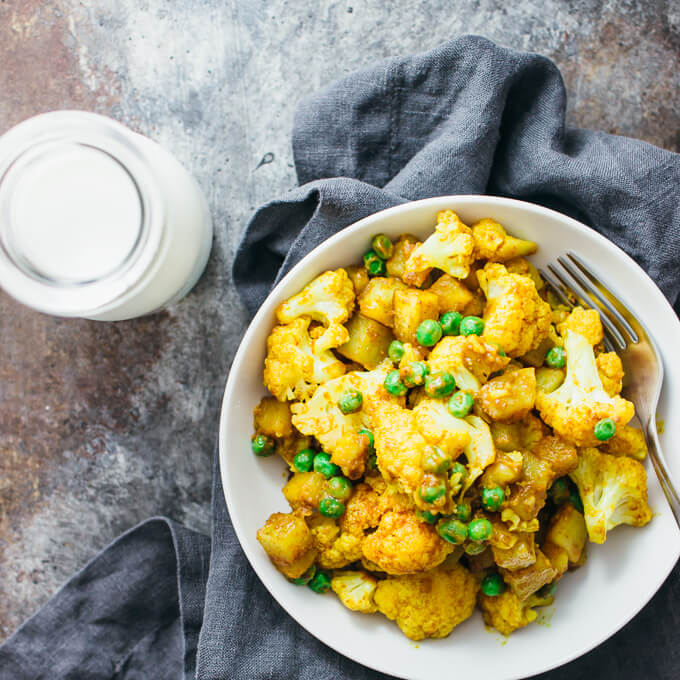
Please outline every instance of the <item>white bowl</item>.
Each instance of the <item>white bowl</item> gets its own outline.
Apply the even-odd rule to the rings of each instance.
[[[275,307],[323,271],[359,262],[373,235],[382,232],[393,238],[406,231],[424,239],[433,230],[438,210],[453,208],[467,224],[487,216],[499,221],[511,234],[539,242],[539,252],[531,260],[543,266],[570,248],[594,266],[604,282],[635,310],[643,324],[652,331],[663,356],[674,357],[680,344],[680,324],[666,299],[644,271],[616,246],[586,226],[559,213],[535,205],[509,199],[481,196],[455,196],[431,198],[398,206],[364,218],[321,244],[298,264],[272,291],[250,324],[234,360],[225,391],[220,422],[220,466],[225,497],[236,534],[252,566],[271,594],[298,623],[331,648],[369,667],[404,679],[429,680],[437,675],[449,678],[453,662],[458,677],[490,677],[500,680],[522,678],[554,668],[584,654],[616,632],[648,602],[666,578],[680,555],[680,533],[649,464],[649,501],[655,515],[645,528],[618,527],[603,546],[589,544],[587,565],[560,580],[555,605],[542,614],[550,618],[550,625],[531,625],[511,635],[506,642],[500,635],[486,630],[478,612],[443,640],[428,640],[415,644],[404,637],[395,623],[378,614],[368,615],[347,611],[333,594],[323,596],[290,583],[275,569],[256,540],[256,531],[273,511],[289,511],[281,490],[286,478],[285,466],[279,458],[263,460],[250,454],[253,409],[263,394],[262,374],[267,336],[275,322]],[[680,402],[680,362],[667,360],[665,383],[657,418],[666,422],[661,444],[670,455],[680,447],[680,419],[672,417],[670,405]],[[675,478],[680,480],[680,459],[672,460]]]

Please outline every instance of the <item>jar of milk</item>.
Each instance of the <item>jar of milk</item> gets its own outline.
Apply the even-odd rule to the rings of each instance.
[[[154,142],[105,117],[86,112],[66,111],[41,114],[16,126],[0,138],[0,286],[19,301],[48,314],[104,320],[123,320],[151,313],[182,298],[194,286],[206,265],[212,241],[212,225],[206,200],[195,180],[172,155]]]

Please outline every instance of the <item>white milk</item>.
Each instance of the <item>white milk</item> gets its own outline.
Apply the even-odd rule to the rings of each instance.
[[[212,238],[212,226],[204,196],[193,179],[174,157],[155,143],[106,118],[83,112],[56,112],[28,119],[0,139],[0,285],[21,302],[47,313],[105,320],[126,319],[150,313],[183,297],[197,281],[207,261]]]

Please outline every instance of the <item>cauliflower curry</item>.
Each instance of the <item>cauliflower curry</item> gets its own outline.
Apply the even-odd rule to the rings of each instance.
[[[603,350],[603,330],[598,311],[560,306],[526,256],[535,253],[537,244],[510,236],[502,226],[489,218],[467,227],[452,210],[439,212],[434,233],[423,242],[403,234],[395,244],[386,235],[375,236],[362,264],[323,273],[276,309],[277,322],[268,339],[263,382],[271,394],[255,408],[252,449],[260,457],[278,453],[291,469],[283,493],[292,511],[272,514],[256,536],[277,569],[294,584],[322,593],[332,590],[344,605],[355,612],[384,614],[412,640],[445,637],[479,607],[486,623],[506,635],[536,620],[535,608],[552,603],[558,579],[585,563],[587,541],[602,543],[617,524],[644,525],[651,519],[643,464],[647,449],[641,432],[628,424],[634,416],[633,404],[620,396],[623,372],[618,355]]]

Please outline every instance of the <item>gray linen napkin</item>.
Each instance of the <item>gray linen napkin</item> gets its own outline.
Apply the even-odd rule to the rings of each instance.
[[[564,128],[565,88],[556,66],[544,57],[503,49],[480,37],[462,37],[423,55],[389,61],[336,83],[300,104],[295,121],[293,148],[300,187],[261,208],[249,223],[234,262],[233,277],[246,305],[253,313],[277,279],[318,243],[365,215],[404,201],[445,194],[484,193],[516,197],[553,207],[586,222],[622,247],[648,271],[674,305],[680,292],[680,156],[637,141],[590,131]],[[227,514],[216,459],[211,547],[206,538],[161,517],[150,520],[120,537],[71,580],[51,601],[0,647],[0,680],[123,679],[247,680],[282,679],[322,680],[386,678],[337,655],[297,625],[266,592],[242,554]],[[544,680],[606,678],[671,680],[680,677],[679,615],[675,603],[680,601],[680,571],[677,567],[650,604],[618,634],[592,652],[562,668],[540,676]]]

